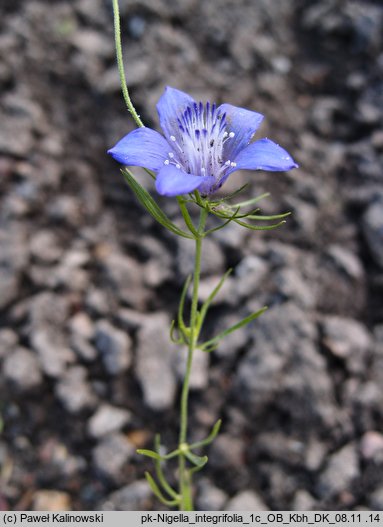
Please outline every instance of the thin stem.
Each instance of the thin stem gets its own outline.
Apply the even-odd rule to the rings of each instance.
[[[180,510],[193,510],[191,491],[191,476],[190,472],[186,467],[186,460],[181,448],[181,445],[185,444],[187,439],[188,413],[188,403],[190,384],[190,379],[193,357],[193,353],[199,336],[197,315],[198,313],[198,295],[201,267],[201,253],[203,236],[207,215],[206,209],[201,209],[199,225],[195,238],[195,252],[193,282],[193,287],[190,318],[190,334],[185,374],[181,396],[180,422],[179,446],[181,451],[179,458],[180,486],[180,494],[182,498],[180,504]]]
[[[119,72],[121,87],[124,99],[128,109],[138,127],[143,127],[144,125],[134,107],[130,97],[126,82],[123,60],[122,52],[121,35],[120,22],[119,7],[118,0],[113,0],[114,27],[115,41],[116,52],[117,62]]]

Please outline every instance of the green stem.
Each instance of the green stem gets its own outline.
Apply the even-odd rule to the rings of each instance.
[[[121,86],[122,91],[125,102],[129,111],[138,127],[143,127],[144,125],[135,109],[131,100],[127,86],[123,62],[121,36],[120,22],[119,7],[118,0],[113,0],[114,28],[116,54],[119,73]]]
[[[179,509],[189,511],[193,509],[191,490],[191,475],[186,466],[186,460],[181,445],[185,444],[187,439],[188,413],[188,404],[190,385],[190,379],[194,350],[199,336],[198,311],[198,295],[201,267],[201,253],[204,227],[206,222],[207,214],[206,209],[201,209],[200,218],[198,229],[195,235],[195,252],[193,282],[193,287],[190,318],[190,333],[185,375],[181,395],[180,422],[179,447],[181,451],[179,456],[180,490],[181,499]]]

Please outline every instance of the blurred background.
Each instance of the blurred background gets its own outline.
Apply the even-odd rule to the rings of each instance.
[[[267,136],[287,148],[301,167],[288,173],[235,173],[224,189],[228,192],[249,181],[248,196],[271,192],[271,198],[262,202],[263,212],[293,211],[285,227],[268,233],[249,232],[232,226],[216,233],[205,245],[201,299],[205,297],[230,265],[235,270],[210,313],[206,332],[211,336],[266,303],[271,309],[254,324],[229,336],[213,354],[196,356],[191,403],[190,439],[204,438],[217,418],[223,417],[223,429],[210,450],[208,467],[196,477],[196,507],[203,510],[383,509],[383,7],[380,1],[279,0],[120,0],[124,53],[128,86],[141,117],[148,126],[158,127],[155,105],[166,85],[177,87],[204,101],[227,102],[266,114],[258,138]],[[140,208],[106,150],[134,127],[121,97],[115,60],[111,0],[1,0],[0,35],[0,365],[0,508],[46,510],[159,509],[144,480],[144,471],[152,465],[134,452],[137,447],[151,447],[155,431],[162,431],[162,440],[170,449],[176,445],[182,356],[168,341],[167,327],[175,314],[182,283],[191,267],[193,245],[164,231]],[[171,216],[178,214],[173,199],[160,200]],[[170,481],[175,467],[169,466]]]

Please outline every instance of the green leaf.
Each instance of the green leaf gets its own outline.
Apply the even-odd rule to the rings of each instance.
[[[174,506],[179,504],[180,500],[179,496],[175,499],[171,500],[166,499],[159,488],[157,484],[149,472],[145,472],[145,476],[152,491],[159,500],[164,504],[168,506]]]
[[[235,219],[234,220],[235,222],[240,225],[251,230],[259,231],[260,230],[272,230],[286,223],[286,221],[285,220],[281,221],[277,224],[260,226],[261,225],[252,225],[248,223]]]
[[[143,207],[149,212],[153,218],[170,231],[180,236],[191,239],[195,237],[181,229],[169,219],[159,206],[146,189],[139,184],[128,169],[124,168],[121,171],[126,181]]]
[[[160,454],[154,451],[146,449],[137,449],[136,452],[141,455],[152,458],[159,461],[163,461],[165,459]]]
[[[202,468],[207,462],[209,457],[205,456],[201,457],[189,451],[185,451],[185,457],[195,466],[199,468]]]
[[[252,220],[269,221],[280,219],[287,217],[292,214],[290,213],[292,212],[285,212],[287,213],[283,213],[274,215],[268,215],[270,216],[264,215],[258,215],[250,214],[247,218]]]
[[[261,195],[251,199],[231,205],[226,205],[231,208],[242,207],[240,208],[247,206],[257,203],[263,199],[270,196],[270,193],[265,193]]]
[[[266,306],[246,317],[236,324],[218,334],[217,336],[212,339],[203,343],[202,346],[199,346],[202,351],[208,351],[208,348],[217,344],[221,339],[235,331],[248,324],[263,314],[267,310]]]
[[[182,336],[179,336],[177,339],[175,336],[175,330],[176,332],[175,323],[176,325],[175,320],[172,320],[170,328],[170,339],[172,342],[173,343],[179,345],[184,344],[184,340]]]
[[[214,425],[212,430],[208,436],[203,440],[194,443],[190,445],[190,449],[194,449],[206,446],[212,443],[215,438],[218,434],[222,424],[222,420],[220,418]]]
[[[157,459],[155,462],[155,467],[157,479],[164,490],[172,499],[177,499],[179,495],[169,484],[166,479],[162,469],[162,465],[161,461]],[[160,435],[156,433],[155,440],[155,449],[158,454],[160,454]]]

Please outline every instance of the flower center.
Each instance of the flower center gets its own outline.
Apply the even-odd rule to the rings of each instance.
[[[208,102],[204,105],[200,102],[187,107],[177,119],[179,130],[177,137],[173,135],[169,137],[173,144],[174,152],[169,152],[169,158],[165,160],[165,164],[173,164],[178,168],[182,168],[188,173],[200,176],[213,176],[216,181],[216,188],[220,187],[220,181],[229,167],[234,167],[235,163],[229,159],[225,159],[224,150],[224,145],[235,136],[234,132],[227,133],[226,129],[227,125],[226,114],[217,110],[216,105]]]

